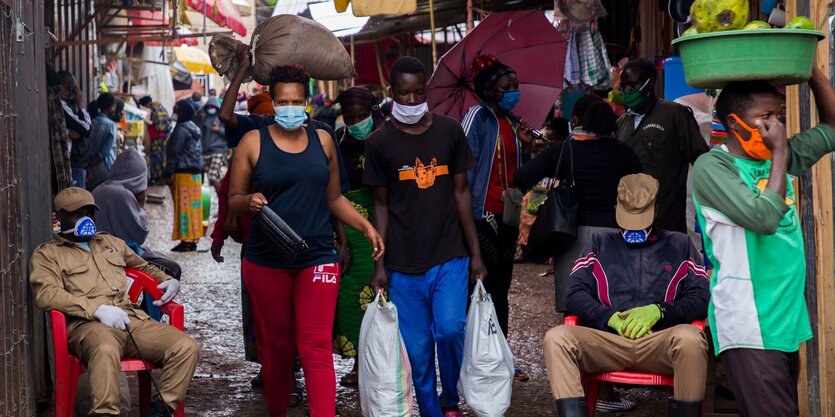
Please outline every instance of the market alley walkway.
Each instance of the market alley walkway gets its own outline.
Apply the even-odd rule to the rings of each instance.
[[[226,263],[216,264],[208,251],[210,240],[206,237],[200,242],[197,253],[170,253],[183,267],[182,290],[177,300],[185,305],[186,331],[197,340],[201,347],[201,360],[187,397],[186,415],[204,417],[268,417],[261,390],[250,387],[250,380],[257,372],[259,366],[245,361],[241,322],[240,279],[240,246],[229,239],[222,252]],[[528,383],[514,383],[512,403],[506,417],[539,417],[556,415],[545,371],[542,349],[542,339],[545,333],[556,321],[553,306],[553,278],[538,276],[547,269],[542,265],[517,265],[510,295],[511,311],[510,327],[512,333],[510,342],[519,366],[528,372],[531,378]],[[153,186],[149,191],[153,194],[165,193],[166,199],[163,205],[148,204],[146,208],[151,227],[148,243],[154,249],[166,251],[176,244],[170,240],[172,216],[171,200],[166,189]],[[639,408],[627,414],[631,417],[646,417],[663,415],[665,393],[659,391],[642,389],[623,392],[626,398],[639,402]],[[360,417],[359,397],[356,388],[337,387],[339,417]],[[353,361],[335,357],[338,379],[350,370]],[[133,416],[138,415],[136,379],[131,377],[133,397]],[[289,417],[303,417],[305,412],[304,405],[290,410]],[[216,214],[216,201],[212,210]]]

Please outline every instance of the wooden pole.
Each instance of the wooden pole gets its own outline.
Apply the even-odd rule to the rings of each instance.
[[[466,29],[466,33],[468,34],[472,31],[474,27],[473,10],[473,0],[467,0],[467,12]]]
[[[835,323],[835,305],[831,301],[835,296],[835,281],[831,272],[835,269],[835,258],[833,228],[835,217],[833,213],[833,157],[831,153],[813,167],[811,175],[814,205],[814,234],[816,253],[815,277],[816,301],[816,310],[812,316],[817,318],[817,371],[819,387],[819,397],[812,400],[819,402],[820,416],[835,416],[835,350],[835,335],[831,330]],[[823,31],[828,37],[817,44],[816,65],[826,76],[832,77],[829,22],[827,20]],[[810,0],[808,15],[815,24],[824,20],[829,11],[829,0]],[[814,126],[818,120],[818,116],[814,98],[810,95],[810,125]],[[819,407],[809,407],[812,411]]]
[[[203,44],[206,45],[207,25],[207,0],[202,0],[203,4]]]
[[[352,62],[352,63],[356,69],[355,45],[355,39],[354,35],[350,35],[350,54]],[[356,78],[352,78],[350,82],[351,87],[355,86],[356,80]]]
[[[377,68],[380,81],[380,84],[384,91],[386,90],[386,84],[385,77],[383,68],[382,59],[380,51],[379,42],[374,42],[374,48],[376,63]]]
[[[801,417],[815,417],[832,416],[835,411],[835,337],[831,329],[835,324],[835,308],[830,301],[835,295],[835,282],[831,273],[835,268],[835,252],[833,248],[833,225],[835,218],[833,211],[833,157],[831,153],[817,163],[810,171],[802,174],[798,185],[800,201],[800,211],[806,247],[807,270],[806,293],[808,310],[815,338],[802,345],[800,350],[801,368],[799,383],[799,404]],[[787,133],[791,135],[815,125],[818,118],[813,96],[806,84],[787,87]],[[787,0],[786,5],[787,18],[798,16],[809,16],[814,23],[821,22],[828,12],[829,0]],[[832,78],[829,31],[827,22],[826,39],[817,44],[816,66]]]
[[[129,95],[132,89],[132,80],[133,72],[132,74],[133,65],[129,65],[128,68],[128,82],[127,86]],[[129,62],[133,63],[134,59],[135,44],[130,50],[129,58]]]
[[[430,28],[431,26],[431,43],[433,63],[433,71],[437,66],[438,62],[437,51],[437,47],[435,37],[436,25],[435,27],[434,4],[434,0],[429,0]]]

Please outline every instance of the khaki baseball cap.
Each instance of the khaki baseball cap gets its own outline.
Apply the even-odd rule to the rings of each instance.
[[[620,181],[617,190],[616,220],[619,226],[626,230],[640,230],[645,229],[651,226],[655,217],[655,205],[659,184],[657,180],[651,176],[646,174],[633,174],[623,177]]]
[[[55,211],[63,210],[68,212],[72,212],[86,206],[93,206],[98,209],[93,196],[90,192],[82,188],[76,187],[72,187],[61,190],[54,199],[54,207]]]

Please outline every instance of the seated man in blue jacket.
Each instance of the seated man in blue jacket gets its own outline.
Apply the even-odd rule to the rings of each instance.
[[[647,174],[633,174],[622,178],[618,187],[616,218],[621,231],[597,232],[585,247],[572,272],[567,297],[568,313],[579,316],[581,326],[558,326],[546,333],[544,351],[549,378],[559,417],[588,417],[580,375],[623,370],[674,375],[675,397],[669,399],[668,415],[678,417],[701,417],[706,378],[708,345],[704,333],[688,323],[706,318],[709,298],[709,279],[700,261],[701,257],[686,234],[656,229],[654,225],[658,181]]]

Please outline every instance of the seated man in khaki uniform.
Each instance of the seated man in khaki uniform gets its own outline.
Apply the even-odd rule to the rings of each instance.
[[[179,283],[139,257],[121,240],[103,232],[96,233],[94,219],[97,208],[92,195],[84,189],[73,187],[61,191],[55,198],[54,207],[61,225],[61,233],[52,240],[40,246],[32,256],[30,279],[37,307],[46,310],[58,310],[67,316],[68,345],[72,353],[77,354],[90,373],[92,403],[91,416],[119,415],[119,384],[120,360],[125,357],[138,357],[137,346],[146,360],[162,367],[159,382],[161,397],[154,400],[146,417],[169,416],[183,400],[199,359],[199,348],[194,340],[174,327],[154,321],[128,299],[125,267],[140,269],[149,274],[161,283],[158,288],[164,292],[163,297],[153,303],[159,306],[171,301],[179,291]],[[128,340],[128,328],[136,342],[136,346]]]
[[[701,257],[686,234],[658,229],[655,225],[656,196],[659,188],[658,181],[646,174],[633,174],[622,178],[618,187],[616,219],[621,230],[596,232],[582,251],[571,275],[567,297],[567,308],[570,314],[579,315],[581,326],[557,326],[546,333],[544,349],[549,378],[559,417],[588,417],[580,373],[598,373],[624,370],[674,375],[675,396],[668,401],[668,417],[701,417],[707,369],[707,343],[704,333],[688,323],[706,318],[709,298],[708,279],[700,261]]]

